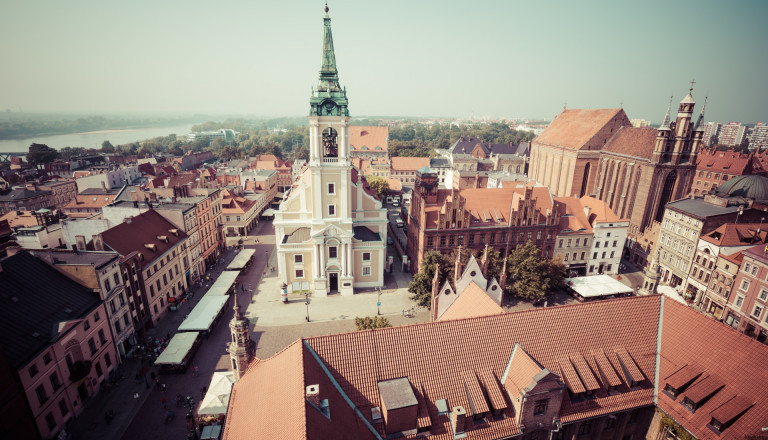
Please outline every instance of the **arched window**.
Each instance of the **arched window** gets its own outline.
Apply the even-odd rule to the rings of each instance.
[[[333,128],[329,127],[323,131],[322,137],[325,153],[325,157],[338,157],[337,132]]]
[[[579,197],[584,197],[587,193],[587,188],[590,172],[591,165],[592,164],[588,163],[585,166],[584,171],[581,188]]]
[[[656,221],[661,222],[663,219],[664,212],[666,204],[670,201],[672,196],[676,181],[677,175],[675,170],[672,170],[665,179],[658,206],[657,204],[655,219]]]

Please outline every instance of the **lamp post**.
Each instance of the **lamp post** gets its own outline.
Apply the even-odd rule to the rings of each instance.
[[[380,315],[380,310],[381,302],[380,297],[381,299],[381,287],[377,287],[377,315]]]
[[[308,298],[309,292],[305,292],[305,296],[306,314],[306,322],[310,322],[308,307],[310,303],[309,296]]]

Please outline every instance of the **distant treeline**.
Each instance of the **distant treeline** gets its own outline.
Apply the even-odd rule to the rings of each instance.
[[[180,124],[199,121],[199,117],[194,119],[190,118],[108,118],[100,116],[88,116],[69,119],[63,118],[59,119],[39,118],[31,116],[27,118],[17,116],[12,118],[8,117],[0,119],[0,139],[7,139],[31,137],[35,136],[67,134],[101,130],[158,127]]]

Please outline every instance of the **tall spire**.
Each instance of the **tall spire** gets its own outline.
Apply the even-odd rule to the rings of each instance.
[[[704,118],[706,105],[708,97],[705,96],[705,100],[700,114],[695,125],[694,130],[698,129]]]
[[[670,96],[670,102],[665,116],[661,126],[660,128],[663,129],[668,129],[670,126],[670,114],[673,97],[674,96]]]
[[[338,79],[338,73],[335,56],[331,26],[331,20],[328,14],[329,9],[326,2],[325,9],[322,63],[319,80],[318,91],[328,91],[337,92],[341,90]]]

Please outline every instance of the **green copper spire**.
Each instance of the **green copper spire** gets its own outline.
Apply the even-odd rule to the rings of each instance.
[[[348,102],[346,96],[346,91],[340,86],[338,76],[331,27],[331,20],[328,14],[329,9],[326,3],[325,9],[322,62],[322,64],[319,74],[319,82],[317,88],[313,92],[310,101],[311,109],[310,114],[320,116],[349,116],[348,111]]]

